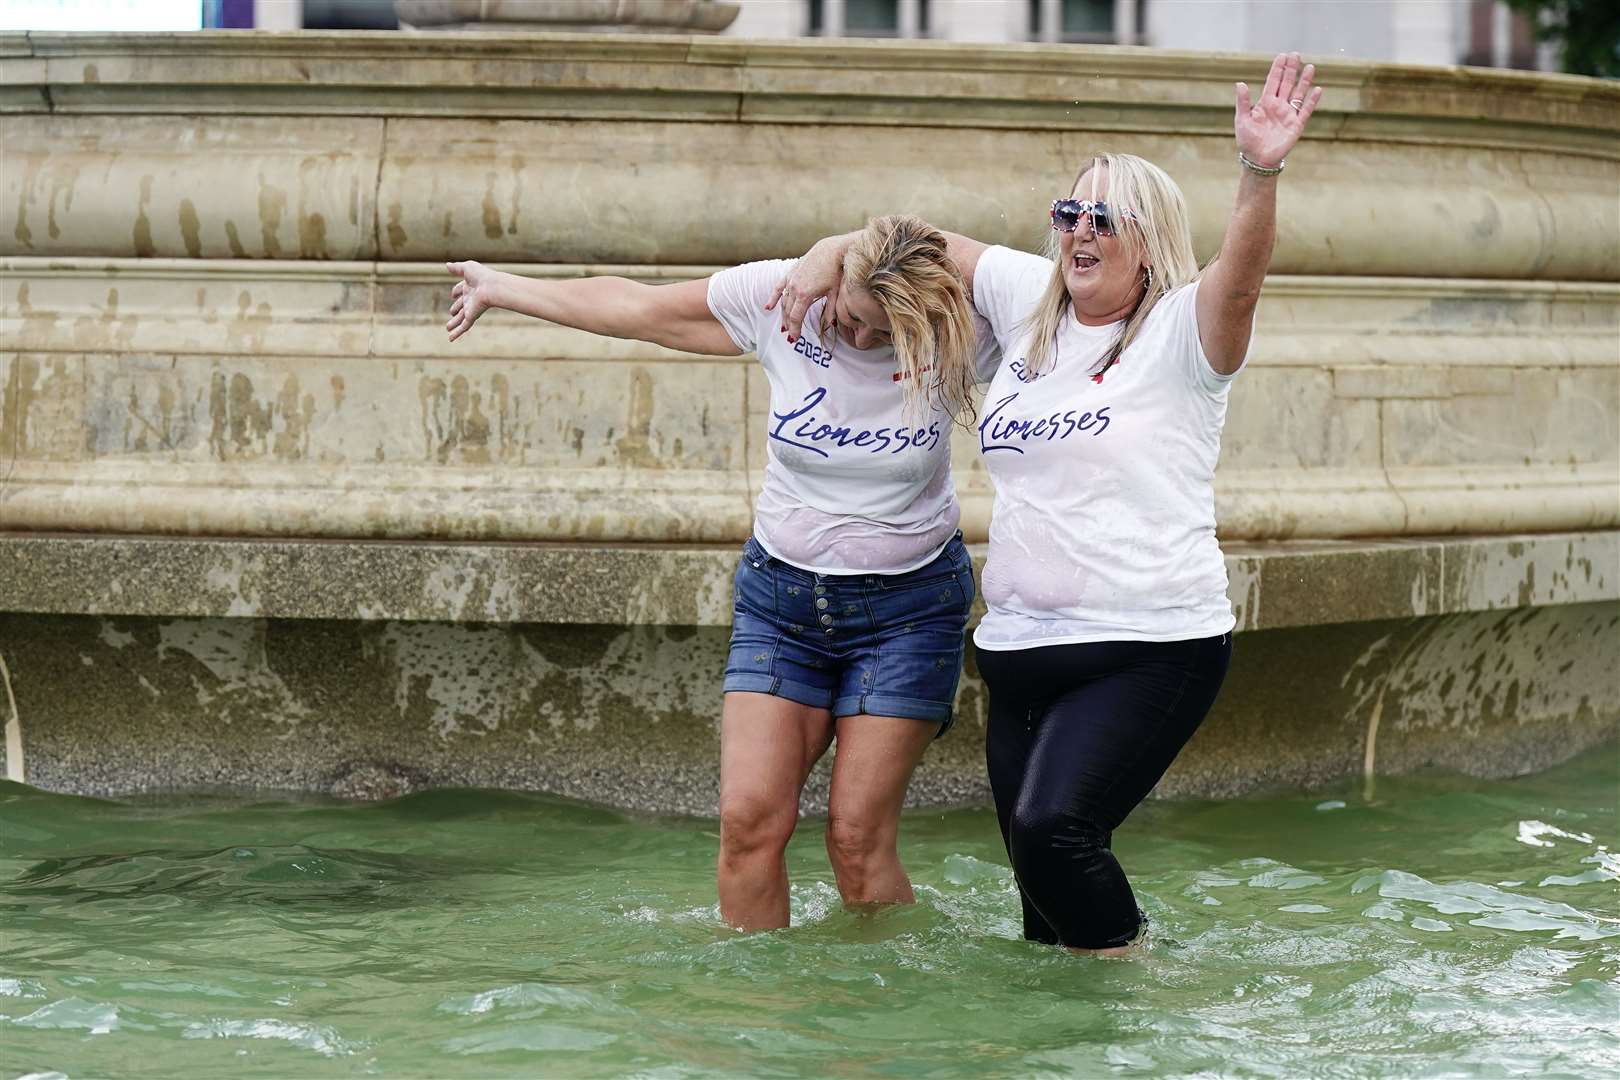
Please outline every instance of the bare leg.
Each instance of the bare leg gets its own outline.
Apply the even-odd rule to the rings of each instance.
[[[1148,926],[1145,915],[1143,915],[1144,922],[1136,937],[1123,945],[1101,948],[1065,947],[1073,954],[1115,958],[1132,956],[1145,949],[1148,937]]]
[[[830,796],[827,847],[841,895],[847,904],[912,903],[916,898],[898,857],[897,844],[901,806],[913,771],[941,725],[907,718],[859,715],[839,718]]]
[[[722,920],[735,928],[748,931],[782,928],[789,924],[788,882],[784,850],[796,826],[799,797],[809,772],[829,746],[833,731],[830,712],[761,693],[732,692],[725,694],[721,730],[720,851],[718,863],[718,888]]]
[[[1113,958],[1127,956],[1132,954],[1140,947],[1134,942],[1126,945],[1097,949],[1092,949],[1076,947],[1068,947],[1068,951],[1075,955],[1094,956]]]

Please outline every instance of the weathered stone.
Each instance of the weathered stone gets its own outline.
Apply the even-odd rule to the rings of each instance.
[[[740,10],[739,4],[722,0],[547,0],[542,4],[529,0],[394,0],[394,9],[403,27],[422,29],[452,29],[507,33],[515,30],[682,31],[716,33],[733,23]]]
[[[316,260],[363,258],[374,253],[376,177],[382,150],[384,121],[369,117],[327,118],[317,125],[263,117],[196,118],[180,126],[170,117],[18,115],[5,118],[6,164],[0,188],[16,215],[5,236],[7,254],[269,258]]]
[[[1597,599],[1620,583],[1620,552],[1613,543],[1590,543],[1585,537],[1545,536],[1523,536],[1486,540],[1479,538],[1460,539],[1445,546],[1446,573],[1444,610],[1451,611],[1534,607]]]
[[[487,315],[467,339],[446,345],[441,326],[450,278],[441,265],[14,258],[0,263],[0,335],[23,352],[0,355],[0,451],[16,459],[1,482],[0,527],[231,534],[711,542],[745,537],[764,462],[768,398],[762,373],[750,358],[695,358],[643,343],[606,340],[500,312]],[[1620,521],[1620,369],[1611,345],[1620,331],[1620,288],[1274,278],[1262,300],[1256,354],[1232,395],[1216,489],[1223,538],[1242,539],[1606,528]],[[970,432],[956,433],[955,473],[968,537],[984,537],[992,495]],[[522,267],[542,277],[595,269],[659,281],[704,276],[712,267]],[[1413,379],[1443,397],[1412,398]],[[341,498],[327,490],[341,468]]]
[[[284,620],[413,621],[630,626],[729,627],[737,547],[480,544],[248,540],[18,534],[0,534],[0,610],[29,613],[192,618],[237,617]],[[1230,596],[1242,631],[1422,617],[1528,606],[1563,606],[1620,601],[1620,531],[1560,535],[1444,538],[1403,541],[1310,541],[1225,544]],[[975,544],[971,553],[982,564],[983,547]]]
[[[729,626],[736,550],[663,545],[637,548],[572,545],[461,544],[82,537],[14,534],[0,537],[0,596],[5,610],[119,615],[559,624]]]
[[[713,761],[706,750],[715,737],[720,694],[713,673],[724,663],[725,633],[675,628],[578,628],[549,633],[527,626],[485,627],[463,624],[51,618],[27,623],[27,640],[18,639],[19,616],[0,616],[22,718],[27,782],[47,789],[104,793],[206,787],[298,789],[360,795],[425,784],[526,788],[653,809],[696,811],[713,801]]]
[[[1188,191],[1200,256],[1215,251],[1236,182],[1230,134],[1232,81],[1262,76],[1251,58],[1063,47],[526,35],[257,36],[7,34],[0,47],[19,57],[0,73],[9,159],[27,163],[0,179],[0,205],[16,208],[0,253],[232,256],[228,223],[247,253],[281,258],[528,259],[581,262],[729,262],[799,252],[814,238],[873,213],[907,209],[988,241],[1024,244],[1040,233],[1046,203],[1085,155],[1109,146],[1162,162]],[[1326,94],[1314,136],[1297,152],[1282,192],[1277,272],[1613,281],[1620,276],[1620,164],[1614,151],[1620,90],[1595,80],[1328,62],[1318,69]],[[177,155],[200,142],[220,144],[208,178],[176,169]],[[645,227],[647,192],[657,192],[659,228]],[[717,206],[747,226],[714,228]],[[229,147],[263,146],[258,164]],[[821,162],[838,161],[838,183],[828,184]],[[268,218],[284,194],[287,207],[275,227]]]
[[[1404,368],[1389,366],[1344,366],[1333,370],[1333,392],[1336,397],[1367,399],[1429,399],[1450,397],[1452,392],[1446,370]]]
[[[1361,622],[1441,614],[1443,590],[1443,544],[1416,542],[1397,544],[1310,543],[1286,545],[1269,557],[1262,553],[1255,558],[1261,564],[1258,592],[1258,625],[1265,627],[1322,625],[1340,622]]]
[[[539,276],[615,273],[654,281],[699,277],[724,264],[787,254],[873,213],[908,210],[993,243],[1039,243],[1047,200],[1100,148],[1134,151],[1162,163],[1187,189],[1200,257],[1214,253],[1232,200],[1231,82],[1260,75],[1252,59],[1125,50],[527,35],[0,35],[0,207],[0,529],[37,531],[0,536],[0,650],[17,703],[6,769],[43,786],[96,793],[194,786],[280,786],[374,798],[443,783],[525,787],[657,810],[711,813],[731,566],[761,481],[769,403],[761,370],[748,358],[698,358],[494,314],[453,347],[443,337],[447,257],[494,259]],[[1620,88],[1592,79],[1327,62],[1325,107],[1280,190],[1279,241],[1250,368],[1235,389],[1217,481],[1217,511],[1241,637],[1226,693],[1160,793],[1218,795],[1438,764],[1498,776],[1547,765],[1615,733],[1614,630],[1620,618],[1620,203]],[[969,656],[954,733],[930,751],[912,796],[931,805],[983,800],[983,692]],[[992,493],[970,430],[956,433],[953,464],[968,538],[984,537]],[[821,770],[806,804],[825,801]]]
[[[718,790],[718,720],[727,634],[720,627],[629,627],[21,615],[0,615],[0,634],[18,702],[27,782],[54,790],[103,795],[169,789],[274,787],[380,798],[425,786],[466,785],[542,790],[645,811],[713,814]],[[1611,673],[1620,604],[1611,601],[1241,634],[1227,684],[1212,714],[1157,791],[1168,797],[1230,797],[1266,787],[1321,785],[1359,774],[1374,778],[1436,765],[1484,776],[1511,776],[1547,767],[1615,736],[1620,724],[1620,690]],[[909,789],[911,806],[982,804],[988,796],[982,761],[985,694],[971,662],[959,692],[956,728],[932,747]],[[825,770],[806,790],[805,809],[825,809]]]
[[[1410,620],[1355,623],[1239,635],[1235,643],[1232,668],[1215,708],[1155,792],[1161,797],[1228,797],[1270,787],[1313,787],[1360,775],[1369,780],[1435,766],[1486,777],[1516,776],[1547,768],[1620,734],[1620,685],[1611,675],[1620,604],[1605,603],[1458,614]]]

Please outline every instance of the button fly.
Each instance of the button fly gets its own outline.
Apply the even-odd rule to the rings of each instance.
[[[829,601],[824,597],[816,599],[815,603],[817,608],[823,610],[829,606]]]
[[[825,626],[830,627],[833,621],[832,616],[828,614],[823,614],[820,618],[821,623]]]

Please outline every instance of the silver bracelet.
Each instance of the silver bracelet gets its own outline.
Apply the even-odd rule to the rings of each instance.
[[[1252,161],[1240,150],[1237,155],[1241,166],[1261,176],[1276,176],[1284,170],[1286,163],[1286,158],[1273,167],[1263,166]]]

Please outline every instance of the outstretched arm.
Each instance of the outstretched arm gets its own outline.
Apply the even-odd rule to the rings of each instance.
[[[447,331],[452,342],[467,332],[486,309],[501,308],[605,336],[646,341],[673,349],[709,355],[739,355],[741,351],[708,307],[706,279],[655,286],[618,277],[542,280],[497,271],[473,261],[447,263],[447,269],[461,279],[453,286]]]
[[[1276,220],[1276,195],[1282,161],[1298,141],[1323,92],[1313,87],[1314,65],[1302,65],[1298,52],[1275,57],[1259,100],[1252,101],[1245,83],[1236,84],[1235,130],[1238,152],[1250,164],[1242,165],[1237,198],[1216,260],[1208,267],[1198,288],[1197,313],[1200,341],[1214,371],[1227,376],[1239,368],[1247,352],[1254,312],[1274,248]]]
[[[844,259],[859,233],[853,232],[819,240],[774,290],[764,309],[780,308],[781,328],[791,341],[798,337],[804,317],[813,303],[824,296],[828,299],[823,318],[830,319],[835,307]],[[973,271],[986,245],[967,237],[941,230],[947,242],[947,253],[963,277],[967,296],[971,303],[973,295]]]

